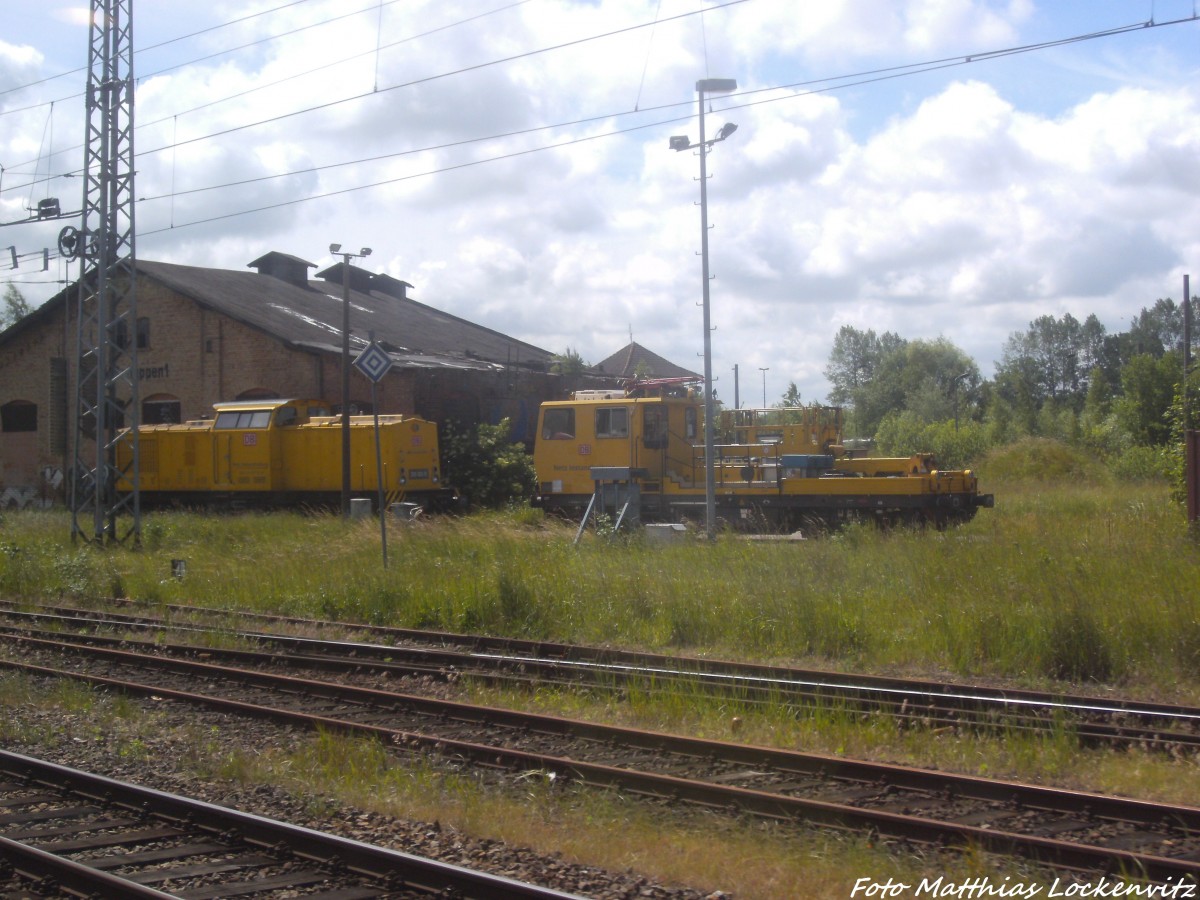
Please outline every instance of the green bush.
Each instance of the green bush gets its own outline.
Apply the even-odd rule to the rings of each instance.
[[[956,426],[953,420],[933,423],[926,423],[909,410],[898,414],[888,414],[881,423],[876,435],[876,446],[879,454],[885,456],[908,456],[915,453],[932,452],[940,468],[949,469],[966,468],[985,454],[991,443],[989,429],[981,423],[962,421]]]
[[[460,492],[472,507],[497,509],[532,495],[536,488],[536,477],[531,458],[522,445],[509,440],[510,421],[506,418],[496,425],[480,424],[473,431],[452,425],[445,426],[440,440],[445,478]]]
[[[1053,439],[1034,437],[1027,437],[991,451],[980,464],[990,478],[1022,481],[1027,480],[1056,484],[1102,484],[1108,480],[1107,471],[1097,458],[1083,450]]]
[[[1167,448],[1136,445],[1129,447],[1111,459],[1110,468],[1119,479],[1130,481],[1169,480],[1172,475],[1174,462]]]

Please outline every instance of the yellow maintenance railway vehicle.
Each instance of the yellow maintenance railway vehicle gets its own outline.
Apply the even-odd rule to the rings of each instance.
[[[714,425],[717,438],[713,463],[717,514],[728,525],[751,530],[784,530],[866,519],[883,524],[928,523],[938,527],[970,520],[979,508],[992,508],[993,496],[979,492],[976,475],[970,470],[941,471],[930,453],[897,458],[852,458],[842,444],[842,410],[815,406],[786,409],[726,411]],[[542,403],[533,457],[539,486],[535,506],[581,518],[597,502],[650,522],[705,518],[704,398],[687,378],[639,382],[626,390],[579,391],[569,400]]]
[[[340,502],[342,482],[342,421],[322,401],[280,399],[216,403],[214,418],[169,425],[148,425],[124,434],[117,444],[117,466],[123,471],[130,470],[134,440],[138,441],[141,497],[146,506],[276,507],[302,504],[335,506]],[[417,417],[398,415],[380,415],[379,428],[383,490],[387,504],[403,501],[436,507],[450,504],[457,498],[454,491],[442,483],[437,425]],[[352,497],[377,500],[380,484],[377,475],[374,416],[350,416]],[[118,491],[132,490],[128,479],[117,483]]]

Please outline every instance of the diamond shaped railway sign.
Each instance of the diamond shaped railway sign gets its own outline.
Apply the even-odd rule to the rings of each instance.
[[[354,361],[354,365],[373,382],[377,383],[385,376],[392,366],[392,362],[388,354],[376,342],[372,341],[364,349]]]

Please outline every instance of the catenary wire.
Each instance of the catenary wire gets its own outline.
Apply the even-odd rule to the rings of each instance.
[[[1150,26],[1140,24],[1052,41],[910,65],[875,70],[853,81],[845,80],[856,76],[842,76],[750,91],[729,95],[730,99],[792,89],[826,81],[838,81],[842,83],[791,93],[781,97],[770,97],[742,103],[731,103],[724,107],[725,112],[914,75],[991,59],[1031,52],[1041,49],[1113,35]],[[173,227],[185,227],[277,209],[302,203],[386,186],[414,179],[501,161],[531,154],[690,120],[694,117],[690,112],[683,116],[563,141],[553,144],[519,150],[482,159],[468,161],[421,172],[288,200],[246,210],[204,218]],[[172,228],[162,228],[143,232],[146,236],[162,233]],[[441,148],[425,148],[390,155],[397,156]],[[252,181],[295,174],[302,174],[313,170],[307,169],[281,176],[266,176]],[[495,139],[494,137],[473,139],[449,146]],[[210,190],[226,187],[221,185],[200,190]],[[663,109],[682,104],[670,104],[656,109]],[[605,118],[631,114],[622,112]],[[163,199],[166,195],[142,199]],[[543,126],[540,130],[563,126]]]
[[[255,18],[276,13],[288,8],[312,1],[310,0],[293,0],[280,6],[250,14],[187,34],[173,38],[139,49],[136,53],[146,52],[234,25],[243,23]],[[35,81],[0,90],[0,97],[59,79],[87,71],[87,66],[82,66],[65,72],[61,72]],[[31,109],[43,104],[36,104],[23,109]]]
[[[656,25],[657,21],[627,27],[571,41],[460,68],[395,85],[353,95],[336,100],[236,126],[186,140],[177,144],[166,145],[137,153],[142,157],[186,144],[199,142],[301,115],[326,109],[339,105],[465,73],[520,60],[593,41],[600,40]],[[417,37],[421,37],[501,11],[520,5],[528,0],[520,0],[506,6],[408,38],[389,44],[389,48]],[[271,87],[331,66],[369,55],[368,51],[262,86],[262,88]],[[261,88],[254,88],[208,104],[204,104],[186,112],[205,108],[243,96]],[[725,0],[727,1],[703,11],[710,11],[743,4],[750,0]],[[671,21],[688,18],[701,13],[688,12],[661,21]],[[168,116],[158,120],[137,126],[136,131],[169,120]],[[63,151],[80,149],[81,145],[76,145]],[[67,174],[79,174],[75,171]]]
[[[787,90],[832,82],[846,82],[840,87],[851,87],[910,74],[920,74],[944,68],[994,59],[1144,30],[1151,27],[1164,27],[1194,21],[1196,16],[1162,22],[1141,22],[1064,38],[990,51],[986,51],[803,81],[740,92],[728,97],[745,97],[753,94]],[[139,157],[176,148],[184,144],[194,143],[264,124],[327,108],[334,105],[372,96],[373,91],[315,106],[178,142],[174,142],[146,151],[139,152]],[[619,111],[572,121],[466,140],[452,144],[423,148],[433,150],[469,143],[500,139],[536,131],[576,125],[640,112],[644,113],[690,105],[691,100],[640,109]],[[414,85],[564,47],[568,43],[440,74],[394,86],[385,90],[391,90]],[[319,167],[311,167],[250,180],[265,180],[347,165],[414,153],[421,150],[407,150],[394,154]],[[608,32],[579,42],[607,37],[620,32]],[[217,189],[246,182],[233,182],[226,185],[218,185],[199,190]],[[629,30],[657,24],[652,22],[637,26],[631,26]],[[727,6],[747,1],[732,0]],[[28,185],[22,184],[9,188],[14,190]],[[816,91],[807,91],[799,97]],[[77,175],[77,171],[64,174]]]
[[[1107,37],[1151,27],[1162,27],[1194,20],[1195,16],[1166,22],[1141,23],[1050,41],[876,70],[860,73],[794,83],[731,95],[730,99],[783,90],[788,90],[826,82],[842,82],[789,95],[729,105],[727,109],[732,110],[901,77],[1073,43]],[[384,180],[206,218],[145,232],[149,235],[171,230],[255,213],[296,204],[379,187],[399,182],[530,154],[691,119],[692,114],[684,116],[513,152]],[[232,186],[340,166],[356,164],[440,148],[404,151],[395,154],[266,176],[260,178],[180,192],[184,194]],[[455,146],[540,131],[629,114],[629,111],[581,120],[457,142],[443,147]],[[139,198],[139,202],[163,199],[175,193]],[[663,109],[686,105],[679,102],[655,108]]]
[[[1048,47],[1114,35],[1131,30],[1140,30],[1145,26],[1139,24],[1116,29],[1036,44],[873,70],[745,91],[726,96],[729,100],[800,88],[811,88],[797,93],[747,102],[726,104],[725,110],[733,110],[878,82],[1043,49]],[[634,114],[660,111],[691,105],[691,100],[628,111],[615,112],[559,123],[545,125],[356,159],[191,189],[175,193],[145,196],[138,199],[149,201],[240,186],[275,179],[380,161],[410,155],[454,148],[470,144],[500,140],[561,128],[578,126]],[[690,120],[695,114],[690,114],[626,129],[621,129],[592,137],[614,136],[646,128]],[[548,145],[541,149],[555,149],[576,142],[568,141]],[[821,88],[810,87],[827,82],[840,82]],[[491,159],[505,159],[506,154]],[[528,151],[517,151],[518,156]],[[430,175],[442,170],[431,170]]]

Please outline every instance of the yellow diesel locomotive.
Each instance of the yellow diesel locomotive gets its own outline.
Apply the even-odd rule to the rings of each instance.
[[[717,514],[728,525],[753,530],[788,530],[809,524],[834,525],[853,520],[875,520],[881,524],[928,523],[939,527],[971,519],[979,508],[993,507],[993,496],[981,493],[972,470],[941,471],[930,453],[898,458],[851,458],[842,445],[842,410],[817,406],[782,410],[735,410],[724,413],[715,431],[719,434],[713,463]],[[632,504],[641,520],[704,519],[706,499],[702,395],[688,379],[669,379],[636,383],[626,391],[579,391],[569,400],[542,403],[533,457],[539,486],[534,505],[574,517],[582,516],[596,498],[613,497]]]
[[[144,505],[257,507],[298,505],[338,505],[341,495],[341,420],[321,401],[280,399],[216,403],[213,418],[168,425],[149,425],[125,433],[117,444],[117,465],[123,472],[131,469],[133,442],[138,441],[141,498]],[[458,495],[442,481],[437,426],[425,420],[405,415],[380,415],[379,426],[383,489],[387,503],[406,501],[434,507],[453,503]],[[373,416],[350,416],[352,496],[377,500],[380,483],[377,472]],[[132,490],[129,480],[121,479],[116,486],[119,491]]]

